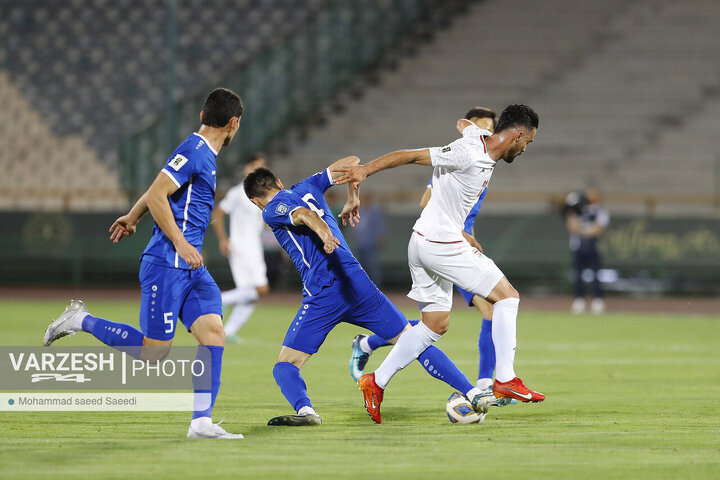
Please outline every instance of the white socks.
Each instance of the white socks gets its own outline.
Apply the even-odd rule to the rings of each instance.
[[[476,382],[476,387],[480,389],[481,390],[485,390],[493,386],[493,379],[491,378],[478,378]]]
[[[255,287],[245,286],[247,287],[239,287],[222,293],[222,305],[233,304],[243,304],[254,301],[258,299],[258,294]]]
[[[426,349],[442,336],[434,332],[421,321],[410,329],[405,330],[400,336],[390,352],[383,362],[375,371],[375,383],[380,387],[384,389],[394,374],[412,362]]]
[[[224,329],[227,335],[234,335],[247,321],[249,319],[255,308],[255,303],[247,303],[245,304],[236,304],[224,325]]]
[[[494,303],[492,329],[492,337],[495,348],[496,360],[496,370],[495,379],[499,382],[506,382],[515,378],[514,363],[516,343],[516,322],[519,304],[519,298],[507,298]]]
[[[358,343],[360,348],[364,353],[368,353],[369,354],[373,352],[373,349],[370,347],[368,339],[369,339],[369,336],[363,336]]]
[[[296,412],[299,415],[306,415],[310,414],[317,415],[317,414],[313,407],[308,406],[304,406]]]

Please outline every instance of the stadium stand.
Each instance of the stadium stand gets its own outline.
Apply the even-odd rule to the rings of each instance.
[[[263,45],[304,20],[309,13],[326,3],[321,0],[192,0],[177,2],[126,0],[106,0],[57,2],[0,0],[0,69],[6,73],[2,78],[3,97],[24,98],[17,110],[2,109],[0,117],[7,126],[17,114],[32,121],[28,128],[42,130],[43,135],[34,136],[33,153],[27,162],[39,161],[53,178],[52,187],[38,182],[38,172],[28,176],[24,170],[30,163],[12,168],[15,173],[3,180],[4,184],[44,190],[65,189],[45,201],[29,201],[36,194],[30,192],[23,201],[4,187],[0,196],[0,208],[117,208],[118,202],[98,204],[73,182],[82,176],[86,185],[104,189],[105,184],[99,182],[100,173],[114,177],[108,182],[118,189],[117,148],[119,139],[161,114],[167,102],[168,59],[168,5],[177,4],[176,90],[171,95],[177,99],[206,88],[231,65],[246,60]],[[0,157],[2,166],[18,163],[6,146]],[[4,135],[11,136],[11,130],[5,130]]]
[[[117,177],[98,158],[96,151],[88,146],[78,135],[56,135],[45,121],[44,116],[36,112],[4,72],[0,71],[0,103],[3,107],[0,116],[3,126],[0,130],[0,142],[3,173],[0,177],[0,210],[109,210],[123,208],[127,201],[125,192],[121,190]]]
[[[720,7],[714,0],[697,0],[692,9],[672,0],[581,2],[558,0],[546,2],[521,1],[510,4],[489,1],[476,4],[416,57],[406,60],[398,71],[385,76],[381,85],[348,109],[345,116],[333,119],[325,130],[316,132],[306,145],[298,145],[281,165],[283,177],[294,179],[340,155],[356,154],[366,161],[393,149],[445,144],[455,137],[454,122],[470,106],[478,104],[500,109],[508,103],[530,103],[541,114],[540,134],[527,155],[511,166],[502,165],[495,174],[485,210],[494,211],[543,211],[567,192],[592,184],[608,192],[608,202],[614,211],[646,212],[650,203],[655,214],[686,212],[713,214],[719,185],[716,173],[720,149],[706,133],[720,129],[716,108],[720,79],[720,65],[715,54],[719,40],[712,29]],[[427,181],[427,170],[408,168],[381,175],[365,186],[396,200],[407,199],[408,208],[415,208],[417,194]],[[688,149],[697,145],[691,138],[707,136],[690,158]]]

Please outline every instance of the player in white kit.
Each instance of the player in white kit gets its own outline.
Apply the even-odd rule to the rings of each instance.
[[[218,238],[220,251],[228,257],[235,286],[232,290],[222,292],[222,307],[232,306],[232,310],[224,325],[224,330],[229,341],[238,341],[236,333],[247,321],[254,310],[258,297],[269,292],[268,282],[261,238],[265,225],[260,211],[246,196],[242,182],[229,190],[213,213],[213,226]],[[262,154],[254,154],[244,168],[245,176],[256,169],[267,165]],[[227,236],[224,219],[227,214],[230,219],[230,237]]]
[[[408,247],[408,259],[413,284],[408,296],[421,304],[422,321],[404,332],[381,365],[373,373],[362,376],[358,382],[363,392],[367,411],[378,414],[385,387],[395,373],[406,366],[448,330],[454,284],[493,303],[493,321],[492,336],[496,351],[496,378],[492,388],[495,396],[535,402],[544,400],[545,396],[526,387],[513,371],[516,342],[516,321],[520,296],[494,262],[469,244],[462,234],[465,218],[488,184],[497,161],[504,160],[510,164],[534,139],[539,122],[537,114],[527,105],[510,105],[501,114],[493,134],[479,128],[467,119],[458,120],[457,126],[463,137],[445,146],[392,152],[364,165],[333,169],[345,174],[335,179],[336,183],[362,182],[368,176],[383,170],[411,163],[433,166],[433,195],[414,226]],[[473,407],[478,411],[486,411],[494,397],[473,398]]]

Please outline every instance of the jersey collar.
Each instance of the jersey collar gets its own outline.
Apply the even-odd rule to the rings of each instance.
[[[194,132],[194,134],[202,139],[208,147],[214,154],[216,157],[218,154],[218,152],[214,150],[210,143],[209,142],[205,137],[200,134],[196,132]]]

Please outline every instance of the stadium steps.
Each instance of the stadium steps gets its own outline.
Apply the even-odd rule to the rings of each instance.
[[[511,5],[489,0],[475,5],[414,58],[405,60],[396,72],[385,75],[380,86],[367,94],[361,103],[351,105],[343,117],[333,118],[325,130],[315,132],[307,144],[299,145],[277,163],[278,172],[293,181],[341,156],[356,154],[366,161],[395,149],[444,144],[455,138],[454,123],[470,106],[478,104],[500,109],[510,102],[530,103],[542,116],[537,141],[512,166],[502,165],[494,176],[488,198],[509,198],[513,192],[533,192],[552,199],[564,192],[594,185],[625,202],[634,197],[638,205],[627,208],[645,210],[646,196],[677,198],[684,210],[696,212],[698,201],[713,210],[707,201],[714,187],[706,171],[720,150],[710,142],[687,141],[692,136],[672,133],[685,123],[680,119],[700,114],[712,132],[720,129],[720,116],[714,115],[713,94],[720,84],[720,63],[714,53],[720,45],[720,37],[713,34],[720,4],[712,0],[697,0],[691,7],[671,0],[584,2],[558,0],[547,2],[522,1]],[[365,187],[382,193],[419,190],[425,185],[429,172],[422,168],[405,168],[373,178]],[[660,184],[647,173],[660,162],[666,162],[658,170],[672,169],[678,160],[660,154],[657,146],[674,141],[683,144],[685,152],[697,145],[701,168],[689,168]],[[484,209],[527,211],[548,208],[547,202],[519,203],[489,201]],[[477,44],[482,35],[490,39],[483,45]],[[686,127],[703,130],[700,123]]]
[[[3,148],[1,159],[3,173],[0,177],[0,210],[79,210],[88,211],[126,208],[127,200],[126,196],[120,189],[117,177],[98,157],[94,149],[90,148],[85,141],[76,135],[59,136],[54,133],[43,116],[35,110],[5,72],[0,71],[0,104],[4,105],[0,112],[0,121],[4,126],[0,131],[0,144]]]
[[[502,2],[488,1],[473,4],[465,14],[454,21],[449,29],[438,34],[435,41],[419,50],[417,56],[403,60],[398,70],[385,75],[380,86],[368,92],[361,102],[351,104],[344,116],[332,118],[326,129],[314,132],[308,143],[295,145],[290,154],[275,162],[277,170],[289,180],[295,180],[339,157],[355,153],[365,161],[396,149],[444,144],[456,138],[455,123],[472,105],[486,105],[499,110],[510,102],[530,102],[532,94],[549,78],[556,78],[565,65],[574,65],[581,53],[594,49],[604,29],[605,20],[613,17],[622,1],[601,2],[579,6],[572,2],[561,0],[539,3],[528,0],[510,5]],[[392,192],[400,189],[423,189],[430,172],[424,168],[406,168],[379,176],[367,184],[367,188],[382,192]],[[572,35],[573,42],[566,41]]]

